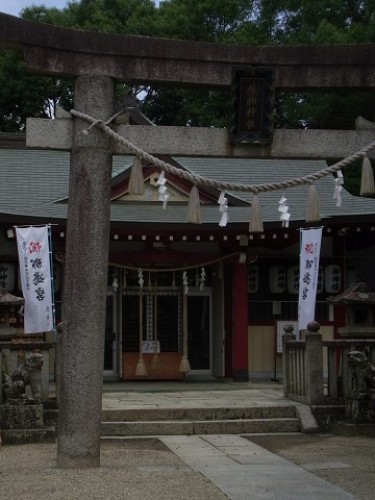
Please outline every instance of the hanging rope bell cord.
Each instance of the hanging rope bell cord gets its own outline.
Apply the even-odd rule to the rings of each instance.
[[[147,368],[143,358],[143,291],[140,287],[139,300],[139,359],[137,363],[136,367],[135,376],[147,376]]]
[[[190,363],[187,356],[188,348],[188,316],[187,312],[188,302],[188,298],[186,293],[183,293],[183,355],[180,363],[179,372],[182,373],[187,373],[191,371]]]
[[[158,310],[157,303],[157,287],[156,282],[155,280],[154,297],[154,352],[152,362],[152,368],[154,369],[158,369],[160,365],[160,359],[158,353],[158,329],[157,314]]]

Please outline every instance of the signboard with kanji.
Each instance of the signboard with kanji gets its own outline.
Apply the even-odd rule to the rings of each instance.
[[[272,142],[273,128],[274,100],[274,69],[261,66],[250,66],[234,68],[232,74],[232,89],[233,105],[231,129],[231,141],[237,143],[265,144]]]

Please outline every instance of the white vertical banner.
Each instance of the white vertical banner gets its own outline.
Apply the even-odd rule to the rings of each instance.
[[[322,233],[322,227],[318,228],[306,229],[301,229],[300,263],[299,296],[298,319],[298,329],[303,330],[307,328],[308,323],[315,319],[315,309],[319,270],[320,253]]]
[[[35,227],[31,226],[27,227],[16,227],[17,244],[20,268],[20,273],[23,295],[25,300],[24,313],[24,329],[25,333],[33,333],[46,332],[53,329],[53,310],[52,297],[50,256],[48,226]]]

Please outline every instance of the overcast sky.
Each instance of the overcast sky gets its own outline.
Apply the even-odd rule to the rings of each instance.
[[[6,13],[11,15],[18,16],[23,8],[33,6],[39,6],[43,5],[49,8],[54,7],[61,9],[67,6],[68,0],[15,0],[0,0],[0,12]]]
[[[35,6],[39,6],[43,5],[49,8],[54,7],[61,9],[67,6],[68,0],[6,0],[0,0],[0,12],[6,13],[11,15],[18,16],[23,8],[28,7]],[[155,1],[156,5],[158,5],[160,1]]]

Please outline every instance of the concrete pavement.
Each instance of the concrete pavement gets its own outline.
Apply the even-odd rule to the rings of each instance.
[[[216,486],[228,499],[235,500],[264,499],[287,500],[291,499],[318,500],[341,500],[354,499],[352,495],[301,467],[269,451],[241,436],[230,434],[211,434],[207,435],[158,436],[156,437],[193,470],[201,474]],[[222,383],[210,382],[191,383],[187,382],[171,383],[166,382],[157,384],[143,383],[124,383],[123,388],[126,392],[119,390],[121,385],[105,384],[103,395],[103,410],[140,409],[144,410],[178,408],[242,408],[248,406],[280,406],[293,404],[300,407],[304,406],[284,398],[282,386],[276,383],[262,382],[237,383],[229,382]]]
[[[183,460],[187,465],[207,478],[231,500],[247,500],[251,499],[278,500],[345,500],[354,499],[352,495],[307,471],[303,468],[270,452],[242,437],[234,435],[207,435],[203,436],[160,436],[161,441]]]

